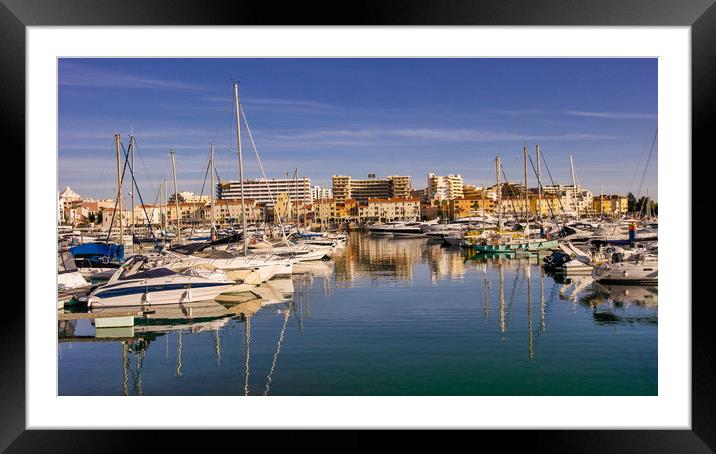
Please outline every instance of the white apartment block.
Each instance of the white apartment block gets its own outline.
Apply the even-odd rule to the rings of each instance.
[[[312,191],[311,189],[312,195],[312,201],[320,200],[329,199],[333,198],[333,193],[330,188],[317,186],[313,186]]]
[[[438,176],[433,173],[429,173],[427,179],[427,195],[429,200],[450,200],[463,197],[463,180],[461,175],[456,175]]]
[[[273,206],[274,202],[279,194],[288,194],[291,201],[299,200],[305,203],[312,203],[313,200],[310,179],[305,177],[298,179],[256,179],[243,181],[245,199],[251,199],[258,203],[262,203],[268,206]],[[217,191],[217,198],[221,200],[240,200],[241,194],[241,186],[240,181],[223,181],[218,184]]]

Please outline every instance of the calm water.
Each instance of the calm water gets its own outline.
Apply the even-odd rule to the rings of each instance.
[[[565,283],[542,272],[538,259],[479,258],[420,239],[373,238],[355,233],[346,248],[329,261],[303,267],[303,273],[259,289],[263,298],[246,300],[227,308],[217,303],[199,303],[190,308],[168,307],[136,322],[135,328],[97,329],[87,320],[60,326],[59,361],[59,394],[64,395],[495,395],[657,395],[657,287],[600,287],[587,282]]]

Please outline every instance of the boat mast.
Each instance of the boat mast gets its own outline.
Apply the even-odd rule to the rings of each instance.
[[[496,174],[497,196],[497,207],[498,221],[497,226],[498,224],[498,231],[502,231],[501,208],[501,196],[500,175],[501,161],[499,156],[496,156],[495,160],[496,166]]]
[[[525,202],[525,223],[526,221],[525,231],[526,236],[529,232],[529,217],[530,211],[529,207],[528,184],[527,162],[528,160],[528,147],[524,145],[523,149],[524,161],[524,180]]]
[[[120,146],[121,138],[119,134],[116,132],[114,136],[115,140],[117,168],[118,197],[117,205],[119,210],[119,232],[120,244],[124,245],[122,211],[123,213],[122,196],[122,186],[120,166]]]
[[[214,158],[214,143],[211,144],[210,161],[211,183],[210,201],[211,205],[211,222],[210,237],[214,238],[215,226],[215,207],[214,192],[215,188],[214,173],[214,165],[215,167]]]
[[[134,202],[135,183],[134,174],[135,169],[134,165],[135,161],[134,159],[135,153],[135,139],[134,135],[130,135],[131,161],[131,176],[132,174],[131,183],[131,190],[130,195],[131,199],[131,203],[130,207],[131,211],[131,225],[130,229],[132,237],[134,239],[135,229]]]
[[[569,158],[570,160],[570,166],[572,178],[573,186],[573,191],[572,200],[576,201],[577,186],[576,185],[576,179],[573,162],[573,158],[571,154]],[[581,218],[580,217],[580,214],[578,208],[576,211],[577,219]]]
[[[541,151],[539,143],[536,146],[536,162],[537,160],[536,175],[538,184],[537,186],[538,192],[537,207],[537,211],[538,219],[541,223],[542,218],[541,217],[541,204],[542,200],[541,181],[540,158]]]
[[[247,232],[247,228],[245,212],[244,189],[243,163],[242,156],[240,125],[240,111],[239,106],[238,83],[233,80],[234,97],[235,103],[237,135],[237,143],[238,147],[237,151],[239,163],[240,192],[242,224],[243,232],[243,245],[244,255],[248,255]]]
[[[167,216],[168,212],[167,207],[168,200],[167,193],[167,182],[165,177],[163,180],[163,212],[164,210],[163,215],[162,222],[164,231],[166,234],[167,224]]]
[[[181,216],[180,216],[178,195],[176,181],[175,155],[173,148],[169,153],[171,158],[172,165],[173,181],[174,192],[175,202],[177,229],[177,237],[176,235],[177,240],[180,239],[181,233],[180,222]]]
[[[300,232],[300,217],[299,208],[298,185],[297,172],[297,168],[295,168],[294,175],[294,185],[296,196],[296,220],[297,232],[301,233]]]

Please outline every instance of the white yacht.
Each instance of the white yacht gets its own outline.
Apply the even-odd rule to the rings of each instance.
[[[368,226],[368,230],[371,235],[391,235],[395,237],[423,237],[425,234],[423,229],[432,224],[436,224],[438,222],[436,221],[424,223],[416,222],[404,222],[390,222],[383,224],[375,224]]]
[[[128,260],[107,283],[94,289],[86,299],[88,308],[173,304],[209,300],[228,290],[235,290],[236,283],[227,277],[226,273],[218,270],[209,270],[198,267],[189,267],[180,272],[165,266],[153,267],[146,256],[136,255]],[[252,286],[248,284],[241,284],[246,286],[247,290]]]
[[[228,251],[217,250],[217,251],[202,252],[192,255],[183,255],[171,252],[167,252],[166,254],[173,257],[186,266],[203,265],[213,267],[219,270],[228,271],[247,270],[254,271],[258,274],[260,282],[265,282],[277,275],[284,275],[292,273],[294,260],[288,258],[272,255],[252,255],[246,256],[234,254]]]
[[[625,250],[621,249],[611,254],[610,260],[595,267],[592,272],[592,277],[597,281],[603,283],[644,284],[658,284],[658,256],[643,249],[633,250]]]

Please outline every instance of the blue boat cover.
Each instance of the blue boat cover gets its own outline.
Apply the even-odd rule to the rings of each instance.
[[[124,246],[116,243],[86,243],[70,248],[70,251],[75,258],[86,258],[93,262],[100,263],[105,261],[118,263],[124,261]]]

